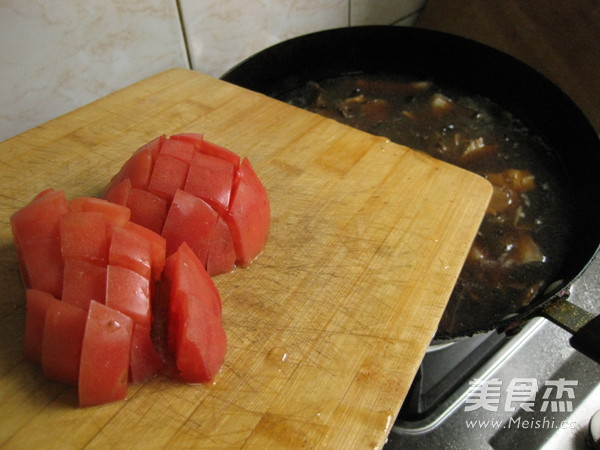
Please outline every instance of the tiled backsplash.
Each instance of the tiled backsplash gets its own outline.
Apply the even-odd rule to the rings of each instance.
[[[250,2],[238,0],[87,0],[83,3],[64,0],[8,0],[0,2],[0,105],[0,141],[17,134],[142,79],[173,67],[187,67],[218,77],[238,62],[264,48],[286,39],[315,31],[351,25],[379,24],[412,25],[426,0],[258,0]]]

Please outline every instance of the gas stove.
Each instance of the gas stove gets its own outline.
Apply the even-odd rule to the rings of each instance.
[[[600,409],[600,366],[571,348],[568,343],[570,334],[542,318],[531,320],[516,336],[508,336],[494,332],[460,341],[443,347],[432,346],[425,357],[409,394],[384,446],[384,450],[407,449],[520,449],[590,449],[588,436],[591,419]],[[600,314],[600,259],[596,258],[572,287],[570,301],[595,314]]]

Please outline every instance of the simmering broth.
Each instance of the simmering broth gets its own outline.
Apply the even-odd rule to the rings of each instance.
[[[423,152],[481,175],[492,183],[494,190],[491,202],[438,329],[438,336],[465,334],[479,330],[482,321],[497,321],[524,308],[552,282],[566,252],[569,233],[570,201],[559,162],[543,139],[533,133],[517,118],[489,99],[444,87],[430,80],[379,76],[353,75],[312,82],[283,96],[282,100],[373,134],[384,136],[397,143]]]

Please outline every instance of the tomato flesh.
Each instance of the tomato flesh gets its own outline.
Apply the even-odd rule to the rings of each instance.
[[[109,249],[108,260],[108,264],[124,267],[134,271],[147,279],[151,279],[152,263],[152,249],[150,241],[136,233],[125,228],[116,228],[112,233],[111,241]]]
[[[165,365],[156,348],[153,343],[151,336],[151,328],[134,321],[130,355],[130,359],[129,378],[132,384],[142,382],[150,378],[159,373],[164,369]]]
[[[65,260],[64,271],[62,301],[73,305],[87,312],[92,299],[103,304],[105,301],[107,281],[107,268],[103,265],[97,265],[87,261],[74,258],[68,258]]]
[[[81,351],[84,332],[86,325],[86,312],[71,304],[54,299],[49,303],[44,326],[42,352],[42,366],[45,376],[50,379],[70,385],[77,385],[79,376]]]
[[[108,265],[106,272],[106,305],[123,313],[126,314],[140,324],[150,326],[151,322],[150,295],[149,279],[127,268],[114,265]]]
[[[103,304],[93,301],[90,305],[85,326],[82,346],[78,381],[79,401],[80,406],[90,406],[124,399],[127,393],[129,366],[133,327],[133,321],[130,317]]]
[[[178,190],[175,195],[171,205],[162,231],[162,235],[165,239],[167,243],[167,255],[174,253],[184,241],[194,250],[194,251],[203,264],[206,264],[206,260],[210,246],[213,230],[217,221],[218,216],[217,212],[201,199],[182,190]]]
[[[136,223],[145,227],[159,234],[160,234],[167,214],[168,206],[168,202],[164,199],[144,190],[138,189],[131,189],[127,201],[127,205],[131,211],[131,220]]]
[[[149,191],[162,198],[171,199],[177,190],[183,189],[187,176],[189,164],[181,160],[168,155],[159,154],[156,159],[148,188]]]
[[[62,254],[64,258],[72,258],[86,260],[93,263],[100,264],[105,264],[108,256],[108,239],[106,227],[106,222],[102,214],[97,212],[89,212],[71,211],[61,217],[61,242]]]

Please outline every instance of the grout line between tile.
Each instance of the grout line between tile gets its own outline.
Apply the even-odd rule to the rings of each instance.
[[[178,15],[182,37],[185,49],[187,63],[188,69],[193,69],[192,64],[188,39],[185,23],[181,6],[180,0],[175,0],[176,7]]]

